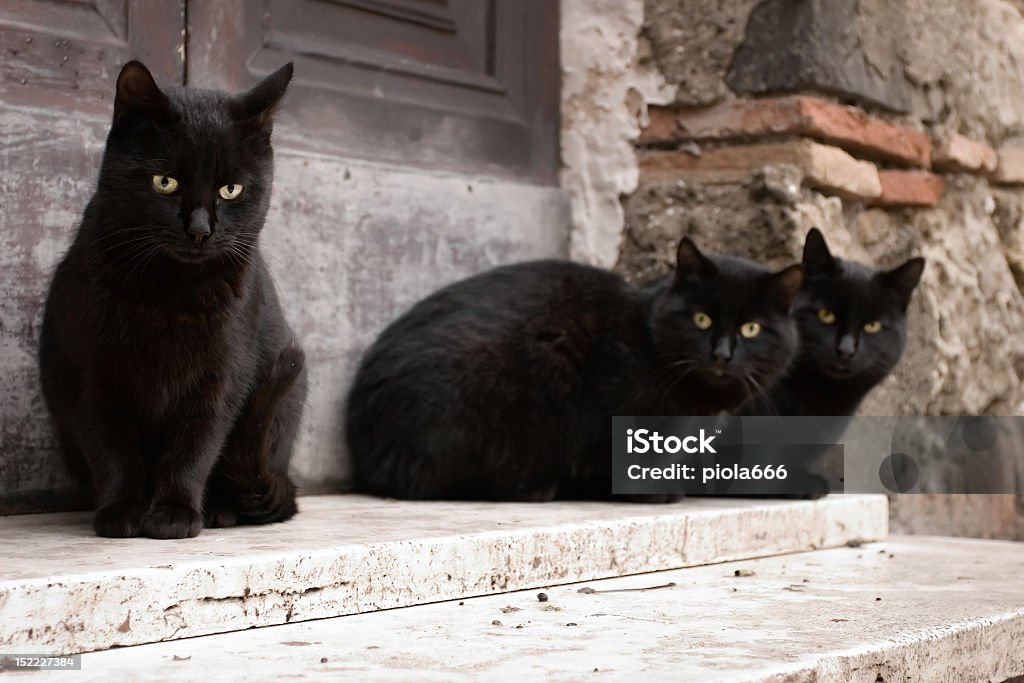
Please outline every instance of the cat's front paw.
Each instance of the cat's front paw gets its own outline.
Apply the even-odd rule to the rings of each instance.
[[[235,509],[225,505],[209,504],[204,507],[204,526],[207,528],[224,528],[236,526],[238,523],[238,515]]]
[[[796,497],[811,500],[818,499],[827,495],[830,493],[830,485],[828,480],[820,475],[809,475],[803,487],[803,491]]]
[[[97,536],[113,538],[127,538],[139,536],[142,526],[142,519],[147,509],[143,505],[122,503],[115,503],[97,509],[93,518],[93,526]]]
[[[194,537],[199,534],[203,526],[202,516],[198,511],[185,507],[175,505],[162,504],[154,506],[147,512],[142,521],[142,534],[151,538],[160,539],[173,539]]]

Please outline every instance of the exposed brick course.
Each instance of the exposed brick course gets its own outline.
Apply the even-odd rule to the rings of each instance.
[[[998,154],[993,148],[983,142],[972,139],[962,135],[954,133],[939,142],[933,153],[932,164],[934,169],[942,171],[961,172],[977,172],[989,174],[996,170],[998,163]]]
[[[753,170],[765,166],[787,164],[799,167],[807,184],[826,193],[853,199],[875,199],[883,193],[875,164],[855,159],[841,149],[806,140],[789,141],[705,148],[697,155],[682,151],[647,151],[640,156],[640,176],[649,179],[688,177],[710,182],[745,182]]]
[[[927,168],[930,164],[932,144],[927,134],[887,122],[858,109],[807,96],[732,101],[708,108],[676,111],[670,108],[657,107],[650,110],[651,123],[642,133],[640,142],[648,144],[678,140],[738,139],[785,135],[800,135],[828,142],[861,154],[901,164]]]
[[[929,207],[937,205],[945,189],[945,180],[940,176],[926,171],[888,170],[882,170],[878,172],[882,190],[881,196],[871,202],[873,204],[883,206],[906,206]]]

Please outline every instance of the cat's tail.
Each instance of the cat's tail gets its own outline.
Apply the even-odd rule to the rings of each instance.
[[[305,397],[305,360],[303,350],[293,341],[286,345],[253,392],[227,443],[216,472],[227,485],[233,510],[240,524],[263,524],[287,520],[297,513],[296,488],[286,472]]]

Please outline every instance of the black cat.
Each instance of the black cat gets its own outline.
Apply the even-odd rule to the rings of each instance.
[[[913,258],[890,271],[881,271],[856,262],[832,256],[820,230],[812,229],[806,237],[803,260],[807,278],[792,311],[800,332],[800,351],[789,371],[767,394],[767,401],[759,398],[741,410],[745,414],[812,416],[852,416],[866,395],[892,372],[901,357],[906,341],[906,310],[926,264],[923,258]]]
[[[272,114],[293,76],[291,63],[240,96],[186,88],[159,89],[144,65],[129,61],[118,75],[113,117],[95,193],[87,207],[75,239],[56,272],[47,301],[41,336],[40,367],[44,396],[56,424],[60,448],[73,469],[91,479],[95,494],[94,528],[100,536],[174,538],[196,536],[206,526],[282,521],[296,513],[295,488],[286,473],[306,391],[304,356],[284,318],[257,243],[269,205],[273,171]]]
[[[679,244],[677,272],[641,290],[608,271],[568,262],[542,261],[502,267],[451,285],[426,298],[386,329],[365,355],[347,402],[347,441],[359,489],[375,494],[416,499],[549,500],[555,498],[611,498],[611,417],[615,415],[714,415],[734,408],[775,379],[796,352],[797,331],[788,311],[804,277],[799,264],[776,273],[743,259],[703,256],[688,238]]]

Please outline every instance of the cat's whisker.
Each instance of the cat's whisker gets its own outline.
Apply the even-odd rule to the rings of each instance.
[[[134,257],[129,264],[125,264],[124,268],[130,267],[122,280],[122,286],[127,286],[129,280],[132,274],[140,264],[145,262],[160,249],[160,246],[151,244],[148,249],[143,250]]]
[[[133,244],[125,253],[115,254],[114,258],[108,261],[105,268],[96,276],[96,281],[102,281],[109,273],[112,277],[121,269],[124,264],[130,262],[134,257],[147,249],[149,243]]]
[[[127,273],[124,279],[126,286],[132,274],[137,267],[139,268],[139,277],[141,278],[145,273],[146,268],[152,261],[155,255],[160,251],[160,245],[155,245],[139,259],[138,263]]]

